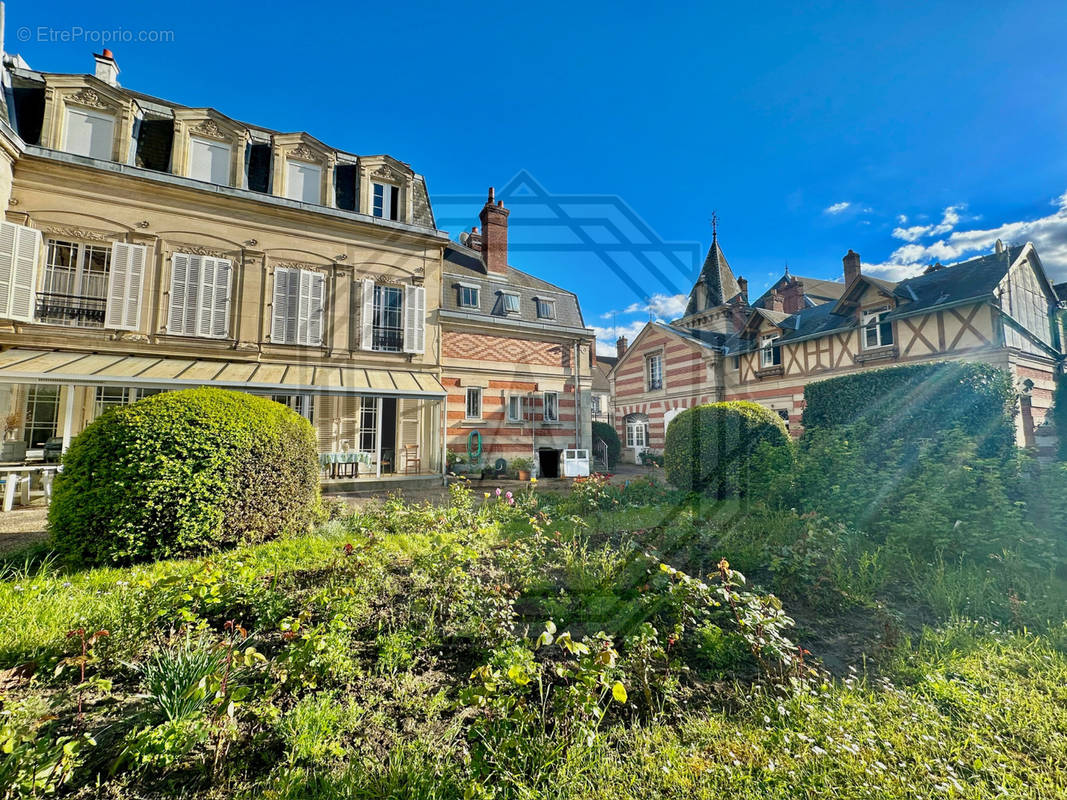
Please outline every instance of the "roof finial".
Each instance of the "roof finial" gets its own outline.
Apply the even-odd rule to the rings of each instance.
[[[713,244],[717,239],[717,224],[718,220],[717,211],[713,211],[711,220],[711,224],[713,232]]]
[[[785,269],[784,276],[787,278],[791,277],[790,276],[789,267],[787,260],[785,263]]]

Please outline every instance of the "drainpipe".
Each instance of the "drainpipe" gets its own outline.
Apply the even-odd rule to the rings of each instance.
[[[574,346],[574,368],[575,390],[574,394],[575,398],[575,447],[580,449],[581,443],[580,412],[580,360],[579,362],[581,340],[576,338]]]

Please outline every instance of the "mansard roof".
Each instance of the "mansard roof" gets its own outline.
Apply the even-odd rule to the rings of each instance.
[[[685,316],[702,312],[722,305],[741,292],[740,287],[732,270],[717,240],[717,235],[713,235],[713,240],[698,278],[690,294]]]

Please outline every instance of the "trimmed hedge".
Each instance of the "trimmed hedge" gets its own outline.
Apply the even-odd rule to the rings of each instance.
[[[594,441],[598,439],[602,440],[607,444],[608,454],[609,468],[614,468],[620,459],[622,446],[620,438],[617,432],[610,424],[602,422],[592,422],[592,434]]]
[[[319,468],[315,435],[310,423],[291,410],[268,399],[238,392],[204,388],[159,394],[103,414],[76,437],[63,457],[63,470],[57,477],[48,517],[52,545],[67,564],[118,564],[188,555],[262,541],[309,525],[317,505]]]
[[[683,412],[675,417],[668,426],[664,448],[666,475],[669,482],[681,489],[707,492],[720,498],[748,493],[753,485],[762,485],[760,472],[766,469],[782,469],[782,461],[791,462],[793,458],[793,443],[781,419],[773,412],[755,403],[744,401],[704,404]]]
[[[956,428],[979,440],[979,456],[1008,454],[1015,443],[1014,419],[1016,396],[1011,375],[1006,371],[988,364],[963,362],[935,362],[871,370],[811,383],[805,387],[805,406],[802,421],[805,428],[845,426],[863,423],[871,426],[873,435],[888,441],[903,438],[909,441],[932,438],[940,432]]]

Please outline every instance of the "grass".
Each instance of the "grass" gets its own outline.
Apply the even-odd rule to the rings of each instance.
[[[40,560],[10,567],[0,580],[0,745],[0,799],[34,796],[244,798],[779,798],[1060,797],[1067,791],[1067,636],[1063,582],[1017,563],[920,562],[818,518],[705,501],[692,502],[640,485],[619,496],[593,484],[567,498],[478,501],[458,490],[447,508],[393,502],[329,523],[311,534],[204,558],[127,568],[63,572]],[[75,629],[108,630],[81,658]],[[748,574],[749,584],[725,583],[723,557]],[[784,614],[774,617],[768,589],[783,597]],[[813,651],[800,663],[793,642]],[[821,658],[831,671],[810,669]]]

